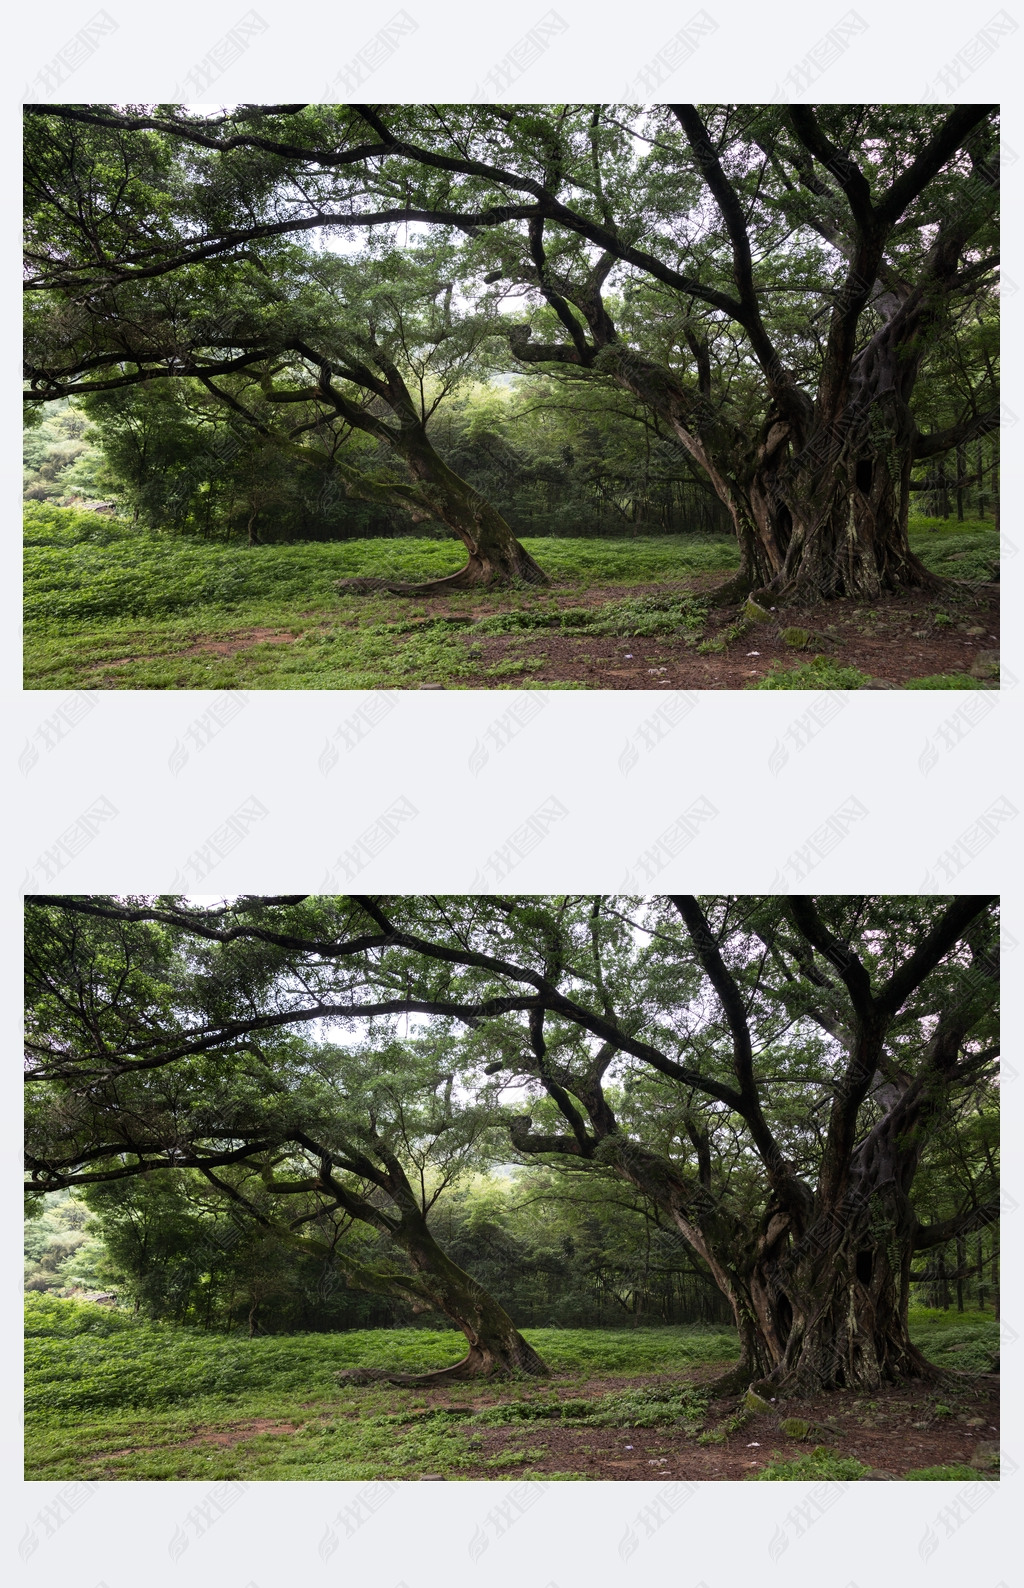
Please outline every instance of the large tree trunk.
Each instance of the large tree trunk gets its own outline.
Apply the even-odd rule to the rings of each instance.
[[[839,1389],[875,1390],[885,1383],[939,1374],[909,1339],[908,1320],[913,1218],[905,1198],[891,1184],[846,1198],[840,1206],[822,1213],[799,1240],[790,1242],[786,1215],[772,1214],[758,1240],[754,1262],[743,1283],[744,1310],[750,1312],[751,1360],[759,1367],[768,1364],[763,1380],[788,1392]]]
[[[769,1383],[790,1390],[816,1391],[840,1388],[870,1390],[908,1378],[933,1376],[936,1372],[909,1339],[905,1271],[909,1269],[909,1254],[894,1272],[884,1245],[843,1254],[848,1258],[801,1275],[773,1269],[752,1277],[759,1361],[769,1359],[772,1368],[765,1376]]]
[[[398,1225],[388,1223],[388,1235],[408,1255],[415,1277],[371,1272],[360,1265],[347,1267],[349,1282],[358,1287],[412,1301],[414,1313],[441,1312],[466,1336],[468,1353],[451,1367],[416,1375],[377,1369],[353,1369],[341,1376],[357,1382],[379,1379],[405,1386],[429,1386],[450,1381],[516,1375],[547,1376],[547,1366],[516,1328],[505,1310],[479,1283],[452,1261],[434,1239],[420,1210],[406,1204]]]
[[[618,345],[602,351],[602,368],[667,421],[689,455],[701,467],[733,520],[742,571],[719,591],[719,600],[754,593],[776,605],[849,597],[861,600],[912,587],[939,589],[944,582],[928,570],[910,549],[908,533],[909,489],[915,430],[907,399],[913,383],[913,360],[902,367],[883,338],[850,377],[848,402],[836,418],[813,413],[785,418],[770,412],[758,439],[737,431],[714,412],[710,400],[687,391],[671,372]]]
[[[404,426],[402,438],[396,445],[435,515],[467,547],[468,561],[462,569],[446,578],[414,584],[388,585],[387,589],[400,594],[431,594],[477,587],[519,584],[548,585],[548,577],[516,538],[499,511],[447,466],[431,445],[422,426]]]
[[[911,1342],[907,1323],[914,1220],[907,1196],[896,1187],[902,1175],[886,1152],[876,1148],[876,1172],[855,1171],[856,1187],[835,1207],[820,1209],[807,1229],[799,1227],[803,1216],[770,1203],[755,1231],[728,1217],[695,1186],[685,1186],[671,1166],[632,1143],[624,1143],[615,1163],[619,1173],[648,1194],[672,1219],[686,1241],[704,1260],[732,1309],[740,1346],[740,1363],[717,1384],[720,1393],[757,1382],[785,1392],[846,1388],[871,1389],[910,1377],[929,1377],[937,1373]]]
[[[524,1374],[543,1377],[549,1372],[544,1362],[519,1332],[501,1306],[482,1286],[450,1259],[432,1237],[423,1219],[406,1216],[403,1220],[404,1228],[396,1237],[408,1255],[420,1281],[419,1289],[467,1336],[469,1354],[451,1367],[422,1375],[390,1375],[392,1381],[410,1384],[430,1384],[445,1380]]]
[[[786,602],[808,603],[842,597],[871,601],[883,593],[914,587],[939,588],[943,582],[925,567],[910,548],[908,529],[912,443],[909,415],[898,404],[878,396],[837,423],[817,430],[795,456],[790,455],[788,427],[780,423],[769,425],[748,492],[755,539],[753,558],[760,595],[777,605]]]

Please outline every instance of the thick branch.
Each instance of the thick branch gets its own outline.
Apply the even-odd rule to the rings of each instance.
[[[999,1219],[1000,1207],[997,1198],[987,1202],[966,1207],[953,1216],[926,1226],[918,1226],[913,1238],[913,1250],[918,1251],[930,1249],[944,1244],[958,1235],[969,1232],[979,1227],[992,1224]]]

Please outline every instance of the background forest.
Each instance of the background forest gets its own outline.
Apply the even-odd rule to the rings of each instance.
[[[227,1222],[198,1175],[183,1173],[108,1191],[56,1191],[31,1210],[25,1226],[25,1291],[79,1299],[103,1297],[139,1316],[213,1329],[253,1334],[397,1327],[445,1328],[438,1315],[422,1315],[397,1298],[362,1295],[340,1284],[329,1268],[256,1231]],[[476,1175],[437,1208],[434,1222],[443,1245],[526,1327],[615,1328],[677,1324],[730,1324],[730,1309],[708,1274],[650,1208],[627,1200],[614,1188],[575,1187],[556,1181],[549,1172],[510,1167]],[[999,1228],[990,1226],[958,1237],[917,1266],[913,1288],[914,1306],[946,1311],[999,1313]],[[985,1171],[996,1130],[995,1117],[979,1108],[968,1132],[962,1184]],[[364,1235],[367,1261],[385,1256],[385,1241]],[[931,1191],[939,1209],[950,1197],[937,1180]]]

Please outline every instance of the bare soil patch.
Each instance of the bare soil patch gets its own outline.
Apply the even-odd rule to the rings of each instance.
[[[140,1445],[106,1453],[103,1460],[161,1451],[208,1446],[228,1448],[263,1434],[294,1434],[300,1431],[294,1423],[271,1419],[256,1418],[219,1428],[197,1428],[193,1436],[166,1445],[156,1446]]]
[[[294,643],[298,637],[295,633],[263,628],[253,628],[234,635],[229,639],[213,641],[202,641],[179,653],[185,657],[189,657],[207,654],[229,656],[258,644],[287,644]]]
[[[999,1418],[998,1382],[990,1379],[952,1397],[948,1415],[935,1413],[942,1400],[933,1385],[907,1384],[867,1393],[837,1393],[789,1399],[768,1413],[752,1414],[720,1443],[702,1445],[673,1428],[571,1428],[543,1419],[520,1425],[492,1427],[467,1425],[467,1437],[481,1464],[463,1474],[481,1479],[494,1476],[493,1458],[530,1451],[526,1466],[532,1473],[576,1472],[589,1479],[629,1481],[744,1479],[774,1460],[791,1460],[822,1444],[838,1456],[849,1457],[899,1478],[911,1471],[956,1463],[968,1463],[980,1444],[998,1441]],[[560,1398],[595,1397],[623,1389],[678,1384],[677,1376],[592,1379],[566,1390]],[[791,1417],[829,1426],[836,1433],[797,1441],[780,1432],[779,1422]],[[736,1400],[712,1402],[706,1426],[724,1423],[736,1412]],[[473,1411],[501,1401],[502,1396],[473,1397]],[[715,1377],[720,1368],[692,1375],[690,1383]]]
[[[725,641],[724,651],[698,652],[693,636],[661,636],[653,638],[613,638],[551,629],[511,635],[470,634],[465,641],[483,646],[479,677],[469,687],[489,687],[488,668],[513,661],[541,661],[541,668],[524,669],[534,685],[574,682],[592,688],[647,690],[745,689],[766,676],[775,662],[789,669],[820,655],[842,666],[855,667],[875,681],[876,687],[899,688],[911,679],[970,671],[980,652],[998,650],[998,596],[989,592],[960,600],[951,608],[950,599],[916,591],[882,599],[872,607],[840,601],[783,610],[734,639],[728,636],[740,615],[739,608],[713,609],[699,641]],[[603,599],[571,604],[598,607],[623,597],[664,594],[666,587],[650,585],[602,593]],[[781,637],[794,627],[808,631],[812,639],[805,647],[795,648]],[[693,593],[700,593],[700,584],[710,581],[694,581]]]
[[[94,670],[99,674],[143,662],[182,659],[206,655],[231,656],[259,644],[293,644],[299,636],[295,633],[266,628],[252,628],[238,632],[226,639],[198,641],[191,645],[174,651],[157,653],[142,652],[98,663]]]

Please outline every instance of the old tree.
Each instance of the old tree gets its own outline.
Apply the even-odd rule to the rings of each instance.
[[[289,897],[195,904],[184,898],[42,897],[28,901],[28,1183],[31,1194],[185,1167],[200,1171],[241,1213],[294,1240],[320,1242],[354,1285],[403,1287],[445,1313],[466,1334],[470,1350],[458,1373],[544,1370],[503,1309],[444,1253],[429,1229],[432,1201],[489,1129],[504,1137],[498,1154],[562,1167],[576,1182],[623,1180],[656,1207],[729,1299],[742,1353],[734,1384],[862,1389],[933,1371],[907,1333],[913,1259],[995,1218],[998,1188],[992,1155],[966,1183],[953,1176],[941,1218],[922,1219],[916,1183],[935,1180],[971,1106],[993,1103],[997,1054],[997,904],[989,897]],[[405,1255],[393,1274],[369,1273],[345,1242],[352,1221],[370,1223]]]
[[[170,373],[207,377],[296,348],[281,322],[262,339],[251,325],[182,354],[162,335],[166,283],[181,296],[221,271],[274,272],[264,251],[285,235],[399,238],[410,224],[460,243],[455,296],[493,288],[509,368],[543,368],[626,391],[647,408],[707,480],[731,515],[743,565],[733,593],[759,592],[774,602],[848,595],[859,598],[935,582],[908,545],[908,505],[914,463],[954,455],[999,424],[992,360],[973,363],[956,412],[931,425],[917,397],[920,380],[969,339],[970,323],[992,315],[998,263],[998,117],[994,106],[325,106],[241,106],[211,117],[183,107],[36,106],[29,118],[29,292],[34,311],[27,370],[30,402]],[[505,580],[524,576],[500,530],[493,550],[464,579]],[[320,389],[352,372],[320,348]]]

